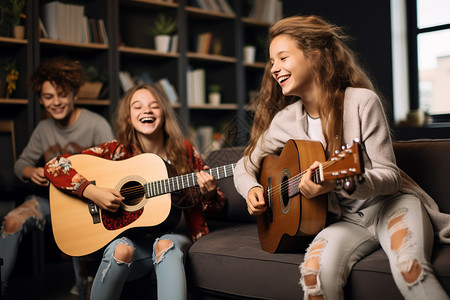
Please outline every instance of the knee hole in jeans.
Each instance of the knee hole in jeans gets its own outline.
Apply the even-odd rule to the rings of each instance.
[[[399,210],[391,219],[388,225],[388,229],[391,241],[391,248],[398,256],[398,266],[401,272],[402,276],[407,283],[413,283],[417,281],[422,273],[422,268],[416,259],[411,257],[405,250],[411,246],[411,234],[404,219],[405,218],[406,210]]]
[[[306,297],[304,298],[313,299],[324,299],[323,295],[321,295],[319,280],[318,276],[320,269],[320,256],[325,245],[326,241],[322,239],[316,241],[312,244],[311,244],[306,253],[304,262],[300,267],[302,275],[302,284],[305,291]]]
[[[163,255],[172,247],[173,247],[173,243],[171,240],[165,239],[160,239],[155,245],[155,250],[156,261],[159,262],[161,261]]]
[[[12,210],[6,215],[3,226],[3,234],[12,234],[17,232],[28,218],[33,218],[40,221],[36,222],[38,223],[43,221],[43,216],[41,212],[39,206],[39,202],[35,198],[31,198]]]
[[[114,259],[118,262],[127,263],[131,263],[133,258],[134,252],[134,250],[132,246],[119,242],[116,247],[114,253]]]

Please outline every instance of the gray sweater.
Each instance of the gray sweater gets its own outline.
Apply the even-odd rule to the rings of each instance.
[[[388,196],[398,193],[409,193],[417,196],[422,201],[430,216],[442,242],[450,243],[450,215],[440,213],[436,204],[418,185],[397,167],[388,126],[381,102],[376,94],[369,90],[358,88],[347,88],[344,103],[343,132],[343,144],[352,145],[355,138],[359,139],[363,147],[362,155],[365,169],[364,177],[365,181],[357,186],[356,190],[350,195],[343,190],[328,194],[329,203],[328,210],[340,217],[342,210],[354,212]],[[252,154],[252,164],[245,157],[238,161],[234,176],[234,180],[237,191],[245,198],[252,187],[261,186],[257,180],[262,159],[268,155],[278,153],[289,139],[302,140],[309,140],[307,133],[308,124],[306,111],[300,100],[288,106],[276,114],[269,128],[260,138],[255,149]]]
[[[62,154],[72,154],[80,152],[82,150],[113,139],[113,134],[109,123],[101,116],[86,109],[82,109],[81,113],[75,124],[67,128],[61,128],[56,125],[55,120],[51,118],[40,121],[34,130],[30,139],[14,166],[14,171],[17,177],[25,182],[27,180],[21,176],[25,167],[30,166],[36,167],[38,163],[42,161],[44,163],[56,156]]]

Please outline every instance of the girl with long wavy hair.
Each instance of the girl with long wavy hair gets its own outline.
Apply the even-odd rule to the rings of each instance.
[[[321,143],[327,159],[357,138],[363,147],[361,157],[365,165],[364,181],[351,190],[338,188],[335,181],[314,182],[312,176],[322,163],[316,161],[305,171],[297,187],[301,196],[310,199],[326,194],[328,201],[328,211],[327,226],[318,233],[307,250],[300,268],[300,282],[304,291],[304,299],[344,299],[344,287],[353,266],[361,258],[382,247],[389,259],[393,277],[402,295],[408,299],[448,299],[447,295],[435,277],[430,266],[434,232],[442,242],[450,243],[450,216],[439,212],[436,204],[425,192],[397,167],[388,125],[382,103],[369,77],[358,63],[355,55],[346,44],[347,38],[340,28],[316,16],[294,16],[279,21],[270,27],[268,39],[270,58],[264,73],[250,140],[242,159],[237,163],[234,178],[236,188],[246,200],[248,211],[252,216],[266,213],[267,207],[262,184],[258,182],[262,161],[268,155],[278,155],[288,140],[313,140]]]
[[[202,213],[219,211],[225,203],[225,197],[219,189],[216,178],[203,171],[206,167],[193,146],[182,134],[170,102],[165,95],[155,85],[139,85],[126,92],[117,108],[115,129],[117,139],[82,151],[82,153],[112,160],[122,160],[144,153],[154,153],[171,165],[180,174],[195,171],[199,188],[189,192],[183,197],[189,197],[194,205],[183,210],[189,232],[167,232],[142,236],[120,237],[111,242],[106,248],[92,286],[91,299],[119,299],[125,281],[139,278],[154,269],[157,277],[157,293],[159,299],[186,299],[187,293],[183,257],[192,243],[210,231]],[[117,190],[98,187],[91,183],[74,169],[70,163],[70,156],[60,156],[47,163],[45,169],[46,176],[57,188],[73,193],[83,198],[90,199],[102,209],[116,213],[125,198]]]

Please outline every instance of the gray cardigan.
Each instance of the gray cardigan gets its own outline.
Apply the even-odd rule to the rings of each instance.
[[[430,216],[442,242],[450,243],[450,215],[440,213],[436,204],[418,185],[397,167],[389,130],[381,102],[376,94],[369,90],[360,88],[347,88],[345,93],[343,125],[343,145],[352,145],[355,138],[359,139],[363,147],[362,153],[365,169],[364,177],[365,181],[357,186],[355,192],[350,195],[343,190],[337,192],[329,193],[328,210],[339,217],[342,210],[355,212],[387,196],[397,193],[410,193],[421,199]],[[289,139],[302,140],[309,140],[307,133],[307,115],[303,103],[299,101],[288,106],[276,114],[269,128],[260,138],[255,149],[252,154],[252,164],[245,157],[238,161],[235,171],[234,180],[237,191],[245,198],[252,187],[261,186],[257,180],[261,162],[264,157],[270,154],[278,153]]]

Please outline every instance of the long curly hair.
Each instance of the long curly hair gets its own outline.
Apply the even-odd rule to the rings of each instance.
[[[339,27],[328,23],[318,16],[293,16],[281,20],[272,25],[268,34],[268,45],[272,42],[274,38],[280,35],[287,35],[295,42],[297,46],[312,63],[313,77],[317,87],[320,87],[318,99],[321,99],[320,108],[320,116],[323,132],[327,146],[326,153],[328,157],[341,147],[344,96],[346,87],[359,87],[374,90],[374,87],[369,77],[358,62],[356,56],[346,43],[347,37]],[[283,95],[281,88],[271,74],[271,63],[267,62],[262,80],[261,89],[257,101],[257,105],[249,144],[243,154],[250,157],[260,136],[267,130],[275,114],[289,105],[301,99],[295,96],[287,96]]]
[[[39,98],[41,93],[43,83],[48,81],[58,89],[58,91],[68,93],[72,91],[75,97],[78,93],[80,88],[85,82],[85,77],[81,66],[77,61],[73,61],[65,58],[54,58],[43,61],[30,78],[29,85],[30,88]]]
[[[125,93],[118,105],[115,115],[114,128],[118,142],[122,144],[129,152],[133,152],[133,147],[137,147],[140,152],[143,152],[143,148],[138,138],[137,133],[132,124],[130,115],[131,99],[137,90],[146,89],[151,93],[159,103],[164,121],[163,125],[165,149],[167,153],[167,157],[179,174],[189,173],[193,171],[189,161],[189,155],[186,149],[185,141],[186,139],[180,128],[176,115],[166,95],[156,86],[152,84],[142,84],[132,88]]]

